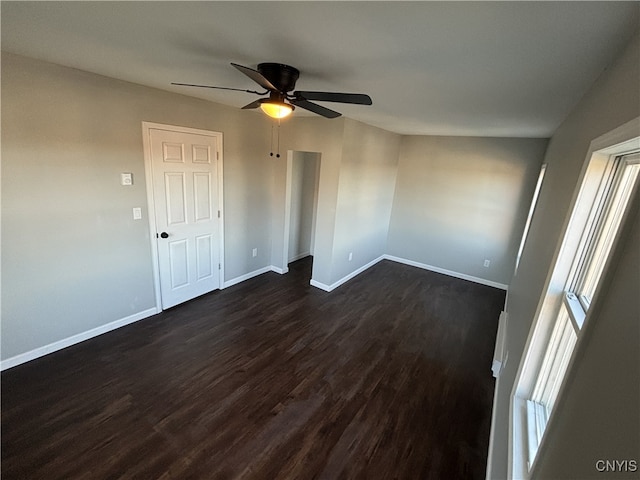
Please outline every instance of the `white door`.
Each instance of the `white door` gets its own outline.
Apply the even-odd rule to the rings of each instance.
[[[219,273],[220,264],[219,255],[220,241],[218,237],[220,217],[218,201],[218,180],[219,136],[197,134],[153,128],[148,131],[151,159],[159,276],[162,308],[165,309],[221,287]]]

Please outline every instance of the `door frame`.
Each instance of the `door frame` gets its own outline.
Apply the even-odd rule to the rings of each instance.
[[[216,167],[218,196],[217,200],[219,213],[218,231],[219,263],[220,267],[218,271],[219,277],[219,290],[224,287],[224,230],[223,175],[223,136],[222,132],[217,132],[186,127],[142,121],[142,128],[145,175],[145,181],[147,193],[147,206],[149,225],[149,239],[151,247],[156,309],[158,313],[162,311],[158,248],[157,241],[155,234],[157,232],[153,183],[153,170],[150,135],[152,129],[182,133],[202,135],[216,138],[217,161],[218,163]]]

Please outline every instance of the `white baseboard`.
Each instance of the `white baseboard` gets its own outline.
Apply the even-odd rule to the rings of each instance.
[[[316,281],[312,279],[310,281],[310,285],[325,291],[329,292],[333,289],[331,287],[327,285]]]
[[[438,273],[484,285],[505,290],[509,289],[507,285],[492,281],[448,270],[414,261],[390,255],[384,254],[332,284],[328,285],[312,279],[309,283],[313,286],[329,292],[343,284],[382,260],[388,260],[424,269]]]
[[[424,269],[438,273],[484,285],[504,290],[508,290],[508,285],[477,277],[461,273],[456,272],[441,268],[406,259],[385,254],[382,258],[389,260]]]
[[[287,268],[283,268],[277,267],[272,265],[269,270],[279,274],[284,274],[288,273],[289,270],[287,266]]]
[[[366,270],[380,261],[384,259],[384,256],[380,256],[337,281],[330,285],[323,284],[312,279],[309,284],[313,286],[329,292],[333,290]]]
[[[223,284],[222,288],[227,288],[242,282],[250,279],[254,277],[270,271],[277,267],[267,266],[237,277],[233,279],[227,281]]]
[[[285,274],[289,271],[288,267],[286,268],[281,268],[276,266],[270,265],[237,277],[233,279],[226,281],[221,288],[222,289],[230,287],[250,279],[268,272],[272,271],[279,274]]]
[[[5,370],[75,344],[159,313],[161,311],[155,307],[92,329],[15,356],[4,360],[0,361],[0,371]],[[417,267],[458,278],[493,287],[507,290],[508,286],[503,284],[456,272],[385,254],[373,260],[330,285],[327,285],[312,279],[309,284],[325,291],[330,292],[358,275],[377,263],[384,259]],[[227,288],[259,275],[272,271],[283,275],[289,270],[273,266],[268,266],[240,276],[225,282],[221,288]]]
[[[83,332],[32,350],[1,361],[0,364],[0,372],[54,352],[108,332],[130,324],[157,314],[159,312],[156,307],[149,309]]]

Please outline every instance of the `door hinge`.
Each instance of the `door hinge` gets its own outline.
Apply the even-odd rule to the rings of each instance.
[[[217,212],[218,219],[219,218],[221,217],[221,213],[219,209]]]
[[[218,269],[221,270],[221,264],[219,262],[218,266]]]
[[[216,160],[219,160],[219,151],[216,151]]]

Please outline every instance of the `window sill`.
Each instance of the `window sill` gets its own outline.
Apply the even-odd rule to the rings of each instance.
[[[511,437],[512,444],[511,447],[511,457],[509,479],[516,479],[529,480],[528,447],[527,437],[528,433],[527,420],[527,400],[516,395],[513,399],[513,412],[512,425],[513,429]]]

